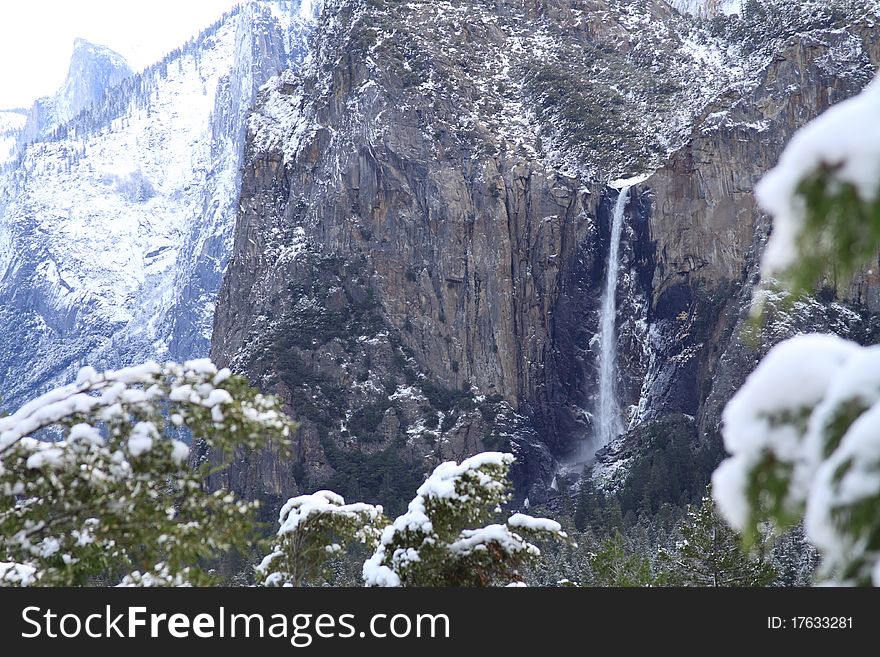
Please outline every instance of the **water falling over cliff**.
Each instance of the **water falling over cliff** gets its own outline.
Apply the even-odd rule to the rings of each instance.
[[[620,191],[613,213],[606,278],[600,310],[599,325],[599,391],[595,411],[595,424],[594,447],[600,448],[606,445],[624,430],[617,394],[617,337],[616,326],[617,304],[616,296],[620,263],[620,246],[626,206],[629,200],[630,187],[624,187]]]

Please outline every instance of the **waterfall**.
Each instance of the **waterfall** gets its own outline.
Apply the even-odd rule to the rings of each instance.
[[[597,449],[606,445],[613,439],[622,433],[624,429],[616,388],[617,374],[616,296],[619,270],[620,245],[626,205],[629,200],[630,187],[625,187],[620,190],[613,214],[606,279],[601,305],[599,323],[599,392],[595,412],[595,428],[594,445]]]

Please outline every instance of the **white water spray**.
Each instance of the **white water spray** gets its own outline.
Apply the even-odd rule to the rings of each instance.
[[[599,323],[599,392],[595,412],[596,428],[594,445],[597,449],[606,445],[623,432],[624,428],[616,392],[617,370],[616,299],[618,276],[620,265],[620,246],[626,206],[629,200],[630,187],[624,187],[620,191],[613,213],[609,253],[605,286],[601,305]]]

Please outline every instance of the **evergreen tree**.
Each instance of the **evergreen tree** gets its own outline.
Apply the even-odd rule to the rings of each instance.
[[[745,553],[739,535],[729,528],[717,514],[710,490],[706,495],[699,506],[691,506],[679,529],[680,539],[672,552],[667,552],[664,559],[669,569],[670,583],[682,586],[715,587],[756,587],[773,585],[778,575],[774,567],[765,560],[764,543],[753,554]]]
[[[802,523],[779,537],[774,542],[772,553],[773,563],[778,572],[778,585],[786,587],[799,587],[811,585],[819,560],[819,556],[815,547],[810,544],[806,538]]]
[[[598,551],[591,556],[589,563],[590,573],[585,580],[594,586],[607,587],[642,587],[662,585],[664,578],[655,576],[652,572],[650,561],[645,555],[626,551],[623,536],[619,532],[604,541]]]
[[[570,526],[573,522],[576,507],[575,500],[572,498],[570,485],[565,477],[556,477],[557,485],[559,496],[559,510],[560,522],[565,526]]]
[[[330,491],[320,491],[313,494],[291,498],[282,508],[279,515],[278,541],[272,553],[266,556],[256,569],[259,581],[265,586],[300,586],[327,582],[331,578],[334,558],[343,555],[348,544],[356,541],[375,548],[382,528],[387,522],[382,514],[382,507],[362,503],[346,504],[342,497]]]
[[[531,540],[568,540],[558,522],[516,513],[502,523],[484,524],[497,514],[510,496],[508,474],[513,458],[510,454],[482,453],[460,463],[448,462],[440,465],[418,490],[407,511],[384,529],[376,552],[364,565],[364,579],[368,586],[458,586],[473,587],[503,585],[522,581],[524,567],[540,556],[540,551]]]
[[[593,516],[594,510],[597,505],[594,493],[588,481],[585,477],[581,482],[573,516],[573,521],[576,529],[581,532],[586,531]]]
[[[206,584],[214,579],[199,566],[234,548],[246,549],[250,542],[255,504],[239,500],[225,489],[210,493],[202,487],[206,477],[227,467],[237,452],[263,448],[273,439],[284,443],[293,426],[274,399],[262,395],[225,369],[220,371],[207,360],[161,365],[152,363],[102,374],[84,367],[75,383],[46,393],[0,421],[0,509],[0,585],[77,585],[100,584],[157,585]],[[217,458],[189,465],[190,448],[179,439],[185,431]]]
[[[613,531],[621,531],[624,526],[623,515],[620,502],[616,496],[607,496],[599,489],[593,481],[591,473],[588,469],[580,478],[577,501],[575,507],[573,520],[577,530],[581,532],[593,532],[605,535]]]

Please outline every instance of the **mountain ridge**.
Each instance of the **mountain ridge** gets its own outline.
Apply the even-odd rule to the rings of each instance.
[[[254,2],[227,14],[194,39],[143,72],[106,86],[93,102],[59,125],[44,129],[42,138],[27,144],[3,175],[0,213],[0,311],[9,329],[0,349],[0,377],[4,382],[4,403],[16,404],[41,390],[70,379],[81,364],[115,367],[150,358],[187,358],[207,353],[213,298],[223,270],[236,199],[245,117],[257,88],[270,76],[295,64],[303,54],[303,21],[270,3]],[[81,41],[78,52],[88,56],[97,49]]]
[[[45,138],[58,128],[68,122],[82,111],[99,102],[105,93],[117,86],[134,73],[124,57],[106,46],[95,44],[78,36],[74,41],[73,49],[67,75],[59,90],[53,95],[36,100],[29,111],[26,123],[20,133],[18,146],[19,150],[28,144]]]

